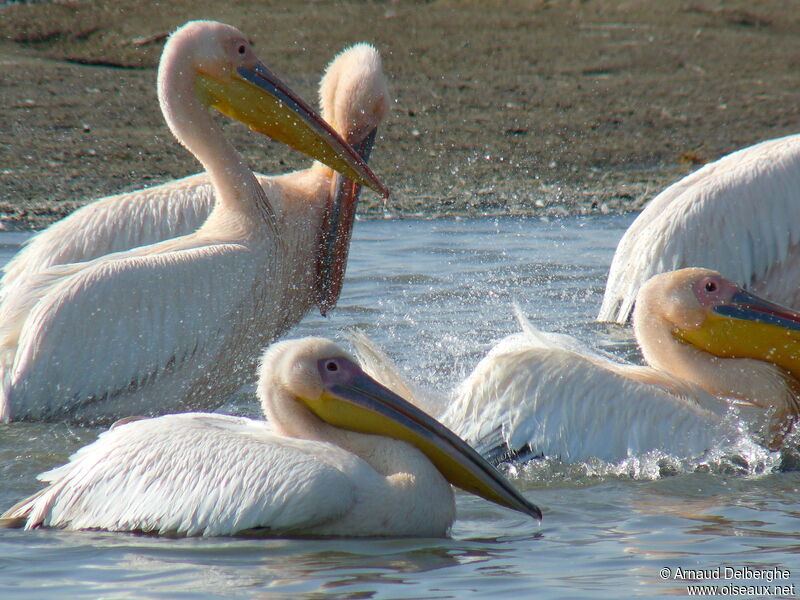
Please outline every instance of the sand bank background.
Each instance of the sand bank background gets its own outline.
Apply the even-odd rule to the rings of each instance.
[[[0,216],[8,226],[42,226],[93,198],[154,184],[198,171],[199,165],[171,137],[159,112],[155,95],[155,68],[166,33],[190,19],[216,19],[235,25],[251,36],[261,57],[300,94],[313,101],[319,76],[332,56],[354,41],[370,41],[381,50],[396,102],[373,155],[372,166],[394,193],[387,209],[396,214],[566,214],[637,209],[664,186],[705,162],[764,139],[800,132],[800,5],[794,0],[735,1],[675,0],[569,0],[330,2],[230,2],[174,0],[163,2],[109,1],[0,6]],[[237,125],[225,123],[226,132],[259,172],[278,173],[306,166],[306,159]],[[363,214],[382,214],[385,208],[373,193],[364,195]]]

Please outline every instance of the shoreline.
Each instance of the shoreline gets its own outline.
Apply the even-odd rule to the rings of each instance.
[[[687,4],[649,2],[511,0],[490,5],[474,0],[298,3],[289,7],[275,0],[237,6],[209,5],[201,15],[188,0],[163,5],[122,0],[118,2],[72,2],[0,6],[0,98],[5,108],[0,117],[0,218],[8,228],[40,228],[62,217],[87,201],[197,173],[198,163],[172,139],[160,115],[154,93],[155,68],[166,33],[191,18],[212,18],[234,24],[253,37],[258,52],[299,94],[313,103],[319,76],[330,59],[350,43],[368,40],[381,51],[395,102],[376,143],[371,166],[393,192],[387,209],[393,216],[511,214],[558,216],[640,210],[650,198],[700,165],[754,143],[800,131],[800,14],[779,0],[719,4],[703,0]],[[222,128],[256,171],[274,174],[307,167],[305,158],[227,121]],[[385,205],[374,194],[365,193],[358,209],[362,218],[383,217]]]

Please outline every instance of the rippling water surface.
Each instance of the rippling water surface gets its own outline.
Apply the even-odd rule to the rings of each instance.
[[[659,457],[637,457],[619,465],[538,463],[513,470],[514,483],[545,510],[542,524],[469,495],[458,494],[458,517],[449,539],[307,540],[170,539],[110,533],[0,530],[0,597],[5,598],[405,598],[564,598],[687,595],[686,582],[674,578],[677,569],[777,568],[791,570],[791,579],[768,582],[740,577],[710,581],[716,585],[795,585],[800,595],[800,474],[783,469],[793,459],[765,454],[758,469],[692,466],[665,470]],[[569,218],[556,221],[496,219],[370,221],[357,223],[343,298],[329,318],[310,315],[291,335],[321,335],[342,339],[342,332],[358,326],[389,353],[409,377],[426,386],[446,390],[466,375],[495,340],[518,330],[510,307],[515,299],[538,328],[569,333],[624,358],[637,358],[628,329],[593,323],[613,249],[632,217]],[[0,426],[0,508],[40,488],[34,475],[66,460],[71,452],[96,438],[97,430],[57,424]],[[7,233],[0,237],[0,260],[7,260],[25,236]],[[252,411],[252,399],[245,395],[227,407]]]

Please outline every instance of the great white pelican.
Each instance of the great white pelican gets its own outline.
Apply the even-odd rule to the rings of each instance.
[[[486,439],[499,430],[507,447],[513,451],[522,449],[572,462],[594,457],[614,462],[656,449],[679,457],[698,457],[710,449],[740,439],[739,421],[728,413],[735,407],[743,421],[752,423],[756,435],[765,445],[776,449],[800,413],[800,314],[755,296],[712,270],[691,268],[654,276],[638,293],[633,319],[634,331],[647,366],[624,364],[592,351],[569,336],[538,333],[520,314],[524,332],[507,337],[494,347],[461,384],[441,420],[468,440]]]
[[[652,200],[626,231],[618,245],[611,266],[598,320],[625,323],[630,316],[638,289],[655,274],[689,267],[706,267],[723,273],[750,291],[791,307],[800,308],[800,135],[793,135],[757,144],[737,151],[705,166],[670,186]]]
[[[0,419],[71,419],[77,421],[106,421],[129,414],[160,414],[218,403],[250,378],[261,348],[301,318],[313,301],[302,297],[330,298],[328,274],[318,266],[335,264],[323,256],[335,244],[318,251],[320,234],[305,217],[301,219],[288,207],[275,205],[238,153],[225,139],[210,113],[210,107],[301,151],[381,193],[387,192],[354,150],[257,58],[244,34],[221,23],[197,21],[179,28],[166,43],[158,69],[158,95],[161,109],[173,134],[202,164],[214,189],[215,203],[205,222],[193,233],[80,262],[51,266],[6,286],[0,310]],[[336,237],[337,222],[329,227]]]
[[[655,276],[640,290],[634,314],[634,331],[648,366],[630,365],[593,350],[572,336],[540,332],[517,310],[523,331],[499,341],[448,398],[409,382],[389,358],[361,333],[351,338],[366,371],[439,417],[441,421],[493,459],[507,452],[557,457],[566,462],[579,462],[593,457],[613,462],[657,450],[679,457],[701,457],[708,449],[752,443],[741,436],[744,423],[759,442],[776,449],[800,414],[800,314],[757,297],[710,270],[686,269]]]
[[[115,252],[123,251],[192,233],[202,225],[216,204],[215,189],[207,173],[199,173],[169,183],[104,198],[91,202],[32,237],[4,267],[0,287],[0,297],[18,280],[26,278],[53,265],[88,261]],[[297,294],[298,312],[306,313],[311,307],[310,302],[316,301],[323,313],[333,307],[340,292],[352,224],[360,185],[349,180],[323,163],[315,162],[310,168],[278,176],[255,174],[274,210],[282,214],[285,228],[302,229],[306,235],[294,243],[304,253],[316,252],[310,245],[319,244],[328,251],[317,255],[317,270],[306,286],[315,285],[314,293]],[[380,55],[374,47],[361,43],[346,49],[330,63],[320,84],[321,116],[367,161],[379,126],[389,110],[389,93]]]
[[[216,414],[186,413],[120,423],[77,452],[67,464],[40,476],[49,486],[11,508],[1,519],[8,526],[98,529],[192,536],[241,535],[286,536],[444,536],[455,517],[454,495],[449,483],[506,507],[540,519],[542,513],[469,446],[441,424],[365,374],[348,354],[331,342],[319,337],[275,343],[262,357],[258,393],[269,422]]]

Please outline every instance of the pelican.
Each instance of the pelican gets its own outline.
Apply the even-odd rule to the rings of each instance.
[[[333,264],[318,257],[318,235],[292,206],[275,206],[234,148],[225,140],[208,109],[212,108],[328,164],[353,180],[382,192],[386,191],[357,153],[258,60],[244,35],[228,25],[202,21],[188,23],[173,34],[165,46],[158,72],[158,95],[162,111],[174,136],[200,160],[214,188],[215,204],[204,223],[193,233],[81,262],[53,265],[7,287],[0,309],[0,419],[63,419],[99,422],[130,414],[159,414],[218,402],[248,379],[261,347],[299,320],[313,301],[315,281],[332,281],[315,273],[318,263]],[[331,297],[324,288],[317,296]]]
[[[653,275],[686,267],[706,267],[724,273],[749,290],[785,305],[800,308],[800,134],[758,143],[735,152],[707,165],[670,186],[651,201],[622,237],[613,258],[598,320],[625,323],[629,318],[638,289]]]
[[[115,426],[71,457],[70,463],[39,476],[49,486],[8,510],[2,518],[5,525],[142,532],[188,536],[248,535],[291,536],[444,536],[455,517],[454,497],[450,483],[499,504],[541,520],[541,510],[523,497],[505,478],[451,431],[364,373],[351,356],[325,338],[307,338],[276,343],[262,355],[258,393],[268,422],[216,414],[184,413],[128,422]]]
[[[215,191],[208,174],[200,173],[161,185],[100,199],[84,206],[36,235],[5,265],[0,283],[0,298],[17,282],[53,265],[88,261],[105,255],[155,243],[196,231],[208,217],[216,203]],[[329,277],[331,281],[319,281],[314,297],[324,314],[334,306],[340,292],[355,207],[360,186],[355,186],[324,163],[316,162],[311,168],[275,177],[255,174],[275,210],[293,215],[294,226],[318,232],[319,242],[327,246],[336,243],[337,247],[318,258],[317,277]],[[374,47],[361,43],[346,49],[330,63],[320,84],[321,116],[366,160],[369,156],[379,125],[389,111],[389,93],[380,55]],[[334,219],[336,211],[347,211],[340,220]],[[307,302],[308,298],[297,298],[297,302]]]
[[[743,420],[750,421],[768,447],[777,448],[800,412],[800,345],[800,314],[754,296],[712,270],[686,269],[655,276],[639,291],[634,312],[634,331],[648,366],[625,365],[590,350],[569,336],[538,333],[520,314],[524,332],[510,336],[498,343],[459,386],[440,420],[477,446],[500,431],[507,447],[513,451],[523,449],[575,463],[592,457],[615,462],[656,449],[679,457],[699,457],[709,449],[740,442],[739,421],[730,412],[735,406]]]

